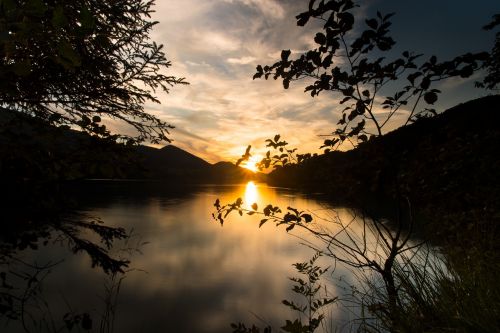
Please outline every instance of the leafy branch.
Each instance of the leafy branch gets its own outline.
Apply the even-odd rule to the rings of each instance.
[[[152,0],[115,1],[107,2],[96,0],[70,2],[60,1],[31,0],[27,1],[2,1],[0,8],[0,24],[5,37],[0,39],[0,107],[22,112],[56,125],[78,126],[89,133],[103,137],[110,137],[109,130],[101,123],[101,118],[109,118],[123,122],[137,131],[137,136],[121,135],[113,138],[138,142],[149,140],[155,143],[169,140],[167,136],[172,126],[155,116],[145,112],[144,106],[146,102],[161,103],[156,94],[159,90],[168,93],[172,86],[186,84],[185,79],[163,74],[172,64],[166,58],[163,46],[150,40],[149,35],[157,22],[151,20],[154,4]]]
[[[292,288],[293,292],[303,297],[306,304],[297,304],[293,301],[283,300],[282,304],[294,311],[307,318],[307,324],[303,324],[300,318],[293,320],[286,320],[285,325],[281,327],[281,332],[296,333],[314,333],[323,321],[325,317],[321,310],[336,301],[339,297],[321,297],[320,292],[323,286],[319,283],[321,278],[329,269],[323,269],[315,264],[321,255],[318,251],[309,261],[301,262],[293,264],[298,273],[304,277],[294,277],[288,278],[295,283]],[[233,324],[230,325],[234,329],[233,333],[259,333],[261,329],[253,325],[247,328],[243,323]],[[272,327],[268,326],[262,331],[265,333],[272,333]]]
[[[271,167],[274,169],[278,169],[283,167],[301,163],[317,155],[309,153],[303,154],[297,154],[297,148],[288,148],[289,143],[281,139],[281,135],[277,134],[271,139],[265,140],[267,148],[270,148],[265,155],[255,166],[261,171],[265,170]],[[249,145],[246,149],[244,154],[237,160],[236,165],[240,165],[241,163],[250,159],[251,155],[251,146]]]
[[[323,21],[323,30],[315,35],[314,40],[316,47],[292,59],[290,50],[282,50],[281,59],[272,65],[259,65],[253,78],[278,79],[282,81],[284,89],[288,89],[292,81],[304,79],[312,80],[312,84],[307,84],[304,90],[314,97],[325,91],[337,94],[341,105],[345,105],[337,127],[329,139],[325,140],[323,147],[334,148],[351,138],[358,142],[364,142],[375,136],[383,136],[385,127],[396,114],[404,114],[403,126],[419,118],[433,115],[436,111],[431,108],[420,109],[418,105],[423,101],[431,107],[438,99],[439,90],[433,87],[434,83],[453,77],[468,78],[476,71],[482,68],[490,57],[487,52],[465,54],[446,61],[439,62],[436,56],[432,56],[420,65],[416,62],[424,56],[407,50],[401,56],[392,60],[380,55],[389,52],[396,43],[389,34],[390,20],[394,13],[384,15],[377,11],[376,17],[364,20],[363,30],[360,34],[355,27],[355,17],[352,12],[357,5],[353,0],[310,0],[308,10],[296,16],[298,25],[303,26],[312,19]],[[388,94],[389,87],[396,87],[393,93]],[[379,109],[387,110],[380,114]]]
[[[218,199],[214,204],[216,211],[211,216],[222,225],[230,213],[237,212],[240,216],[247,215],[255,215],[260,217],[259,227],[268,222],[273,222],[277,226],[285,225],[287,233],[297,227],[313,236],[319,243],[309,245],[315,250],[353,268],[363,270],[367,269],[375,273],[383,281],[384,289],[384,304],[370,304],[370,309],[390,327],[393,331],[401,321],[402,310],[404,306],[403,298],[407,296],[406,292],[412,292],[405,289],[405,282],[398,272],[402,270],[405,265],[410,265],[417,252],[426,243],[422,242],[413,243],[409,241],[413,233],[413,220],[409,202],[400,202],[398,206],[398,218],[391,226],[384,220],[354,215],[350,221],[344,221],[338,216],[333,219],[325,220],[333,225],[331,229],[318,223],[313,223],[313,216],[309,213],[290,207],[285,210],[270,204],[260,210],[256,203],[252,204],[251,209],[243,208],[243,199],[239,198],[233,203],[222,205]],[[305,310],[302,307],[290,302],[289,306],[297,310]],[[402,205],[407,205],[410,213],[405,217]]]

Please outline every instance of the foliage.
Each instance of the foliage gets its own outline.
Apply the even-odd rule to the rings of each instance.
[[[458,213],[452,216],[458,239],[449,239],[454,236],[440,232],[438,237],[444,238],[439,249],[429,247],[427,242],[414,240],[414,220],[411,207],[402,201],[396,212],[396,217],[391,221],[354,213],[351,220],[342,220],[338,215],[324,220],[302,211],[289,207],[284,211],[276,206],[268,205],[260,209],[255,203],[248,209],[243,208],[243,201],[239,199],[231,204],[223,205],[217,200],[214,205],[217,210],[212,216],[222,225],[228,215],[234,212],[261,217],[259,227],[268,222],[274,222],[285,227],[287,231],[299,228],[315,238],[312,242],[301,237],[311,247],[323,254],[352,268],[352,272],[360,284],[360,288],[354,288],[352,294],[354,302],[361,310],[360,317],[355,322],[361,331],[419,332],[440,331],[468,332],[483,331],[495,331],[499,324],[498,307],[500,295],[496,287],[497,276],[500,269],[498,262],[497,225],[484,220],[483,212],[473,216],[462,216]],[[450,224],[444,217],[442,211],[436,211],[447,229]],[[305,310],[301,306],[289,302],[290,307],[296,310]],[[298,322],[288,321],[289,327],[299,329]],[[434,227],[433,233],[441,229]]]
[[[135,146],[118,143],[111,137],[101,138],[65,128],[52,126],[41,120],[7,110],[2,110],[0,116],[0,180],[5,188],[13,192],[9,200],[13,200],[16,196],[20,197],[20,201],[27,205],[30,197],[34,194],[35,188],[23,190],[30,183],[32,187],[45,183],[86,178],[117,178],[132,177],[134,173],[139,173],[138,158]]]
[[[495,42],[491,54],[490,58],[486,63],[488,74],[485,78],[483,82],[477,84],[480,87],[485,87],[488,89],[495,89],[500,82],[500,32],[496,32]],[[483,27],[486,30],[492,30],[499,26],[500,26],[500,14],[493,15],[493,20],[487,25]]]
[[[292,309],[306,316],[308,322],[306,325],[302,324],[300,319],[296,319],[293,323],[287,319],[286,325],[281,328],[286,332],[295,333],[305,332],[310,333],[315,331],[321,324],[325,317],[323,313],[317,314],[321,309],[335,301],[338,297],[330,298],[323,298],[319,297],[318,293],[322,287],[318,283],[322,275],[326,273],[329,269],[323,269],[315,264],[321,253],[317,252],[309,261],[298,263],[293,265],[299,273],[306,279],[293,277],[289,279],[295,283],[292,289],[294,292],[302,296],[307,304],[303,305],[295,304],[294,302],[285,300],[282,303]]]
[[[281,332],[296,333],[314,333],[326,317],[320,311],[325,307],[337,300],[337,297],[332,298],[322,297],[318,294],[323,287],[319,283],[320,279],[328,270],[316,265],[316,262],[322,254],[318,252],[308,261],[293,264],[298,273],[305,277],[291,277],[290,280],[294,282],[292,289],[293,292],[303,297],[306,304],[297,304],[292,301],[287,300],[283,300],[282,303],[294,311],[298,312],[300,316],[305,316],[307,319],[307,324],[303,324],[300,318],[295,319],[294,321],[286,320],[285,325],[281,327]],[[233,333],[259,333],[261,329],[254,325],[248,328],[242,323],[230,325],[234,329]],[[271,333],[272,329],[269,325],[262,331],[265,333]]]
[[[112,332],[117,299],[120,289],[121,282],[129,271],[130,257],[145,243],[129,244],[133,237],[122,228],[105,226],[101,220],[82,214],[63,215],[47,217],[47,221],[34,220],[23,227],[17,226],[20,230],[10,230],[4,226],[4,230],[0,248],[0,320],[7,326],[9,321],[14,321],[23,327],[25,332],[35,332],[88,331],[92,330],[97,331],[97,326],[89,313],[74,311],[67,302],[68,310],[65,314],[61,313],[62,321],[56,320],[55,313],[47,301],[43,286],[53,269],[61,264],[63,260],[57,262],[49,261],[45,264],[29,263],[23,260],[23,253],[24,249],[37,250],[43,247],[54,245],[65,246],[76,255],[83,252],[89,256],[92,267],[99,267],[109,279],[105,285],[105,294],[103,298],[105,309],[101,320],[99,332]],[[116,254],[113,250],[122,240],[125,247]]]
[[[45,0],[1,0],[0,8],[0,106],[35,116],[54,124],[77,125],[89,132],[99,136],[110,136],[109,130],[101,123],[102,117],[112,118],[127,123],[137,130],[136,141],[148,139],[155,143],[167,139],[168,129],[172,127],[154,116],[144,112],[144,102],[160,102],[154,94],[157,90],[168,92],[172,85],[185,83],[182,79],[162,74],[171,64],[165,57],[163,46],[149,40],[149,34],[156,23],[150,20],[154,0],[125,0],[111,1],[89,0],[68,1],[62,0],[49,1]],[[127,135],[114,138],[131,139]]]
[[[339,217],[329,221],[332,225],[327,227],[313,222],[312,215],[288,206],[285,213],[278,207],[271,205],[265,206],[263,210],[259,212],[257,204],[253,204],[251,209],[244,209],[242,199],[237,199],[233,204],[221,205],[218,199],[214,205],[217,210],[213,215],[214,219],[223,224],[229,214],[236,211],[241,215],[245,214],[262,216],[259,226],[269,221],[273,221],[278,225],[285,225],[287,232],[297,227],[313,235],[320,244],[310,244],[315,250],[365,274],[361,280],[371,285],[370,289],[372,294],[368,304],[363,302],[387,330],[396,331],[403,329],[405,324],[403,320],[408,297],[412,300],[420,295],[411,293],[413,285],[406,289],[406,271],[402,269],[403,274],[399,274],[401,267],[411,265],[423,243],[410,243],[410,237],[413,233],[413,219],[410,212],[406,212],[401,206],[398,211],[398,219],[394,225],[390,225],[384,220],[361,217],[362,226],[356,230],[352,226],[359,222],[359,218],[355,214],[351,221],[342,221]],[[366,271],[374,273],[376,278],[374,284],[367,277]],[[289,306],[297,310],[306,310],[290,302]],[[290,328],[296,326],[290,321]],[[403,218],[405,214],[409,214],[407,218]]]
[[[272,167],[274,170],[300,164],[312,158],[317,156],[317,154],[305,153],[307,154],[301,154],[297,153],[298,148],[292,148],[288,147],[289,143],[282,139],[280,135],[278,134],[271,139],[265,140],[267,148],[270,148],[262,159],[255,164],[259,171],[262,171]],[[237,160],[236,165],[238,165],[245,161],[249,160],[251,156],[251,146],[248,146],[244,154]]]
[[[351,0],[310,0],[308,10],[296,16],[298,26],[304,26],[311,18],[324,22],[322,31],[317,33],[314,38],[316,48],[309,50],[293,60],[291,50],[282,50],[281,59],[272,65],[258,66],[254,78],[272,78],[281,80],[284,88],[288,89],[292,81],[307,79],[305,90],[315,97],[325,90],[341,96],[340,104],[347,104],[342,113],[342,117],[338,122],[339,127],[332,133],[333,138],[325,140],[323,147],[332,148],[351,138],[361,142],[367,141],[371,136],[381,136],[387,124],[396,114],[408,109],[408,114],[403,121],[405,125],[420,117],[434,114],[435,110],[431,108],[418,109],[422,98],[430,108],[437,100],[440,91],[432,87],[435,82],[458,76],[464,78],[470,77],[488,58],[488,53],[465,54],[448,61],[439,62],[436,56],[432,56],[420,65],[416,62],[422,55],[407,51],[403,52],[401,57],[389,61],[385,55],[396,43],[389,34],[390,20],[392,14],[383,15],[378,11],[376,17],[365,20],[362,32],[358,34],[354,10],[358,6]],[[384,113],[377,113],[379,108],[386,109]],[[396,90],[388,95],[388,89]],[[380,96],[384,96],[380,104]]]

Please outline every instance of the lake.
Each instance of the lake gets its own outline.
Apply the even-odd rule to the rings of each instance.
[[[110,255],[131,261],[125,273],[111,276],[94,266],[86,253],[73,253],[59,231],[51,231],[47,243],[36,248],[16,252],[13,260],[4,260],[2,270],[11,273],[10,283],[18,282],[14,289],[24,296],[25,327],[30,332],[53,332],[66,325],[62,317],[72,318],[79,327],[85,312],[92,319],[92,332],[231,332],[230,324],[240,322],[262,326],[269,324],[276,329],[284,324],[285,319],[295,319],[298,315],[280,303],[285,299],[301,301],[291,290],[292,284],[288,277],[299,276],[292,264],[310,259],[316,253],[304,243],[316,242],[310,233],[297,228],[288,233],[283,226],[277,227],[270,222],[259,228],[260,217],[231,214],[223,226],[211,218],[216,198],[227,204],[241,196],[247,209],[254,202],[261,207],[271,203],[284,209],[291,206],[311,213],[322,225],[338,217],[346,221],[354,220],[348,209],[333,207],[319,195],[304,195],[291,190],[253,183],[225,186],[197,186],[174,188],[167,184],[145,184],[130,182],[95,182],[86,183],[84,189],[75,190],[80,213],[101,219],[108,226],[124,228],[130,235],[127,239],[114,242]],[[351,271],[340,265],[335,266],[332,258],[322,257],[318,263],[323,267],[331,266],[324,280],[323,296],[344,298],[351,293],[350,286],[358,283]],[[327,325],[348,331],[350,323],[357,311],[336,303],[326,308]],[[7,320],[3,317],[2,332],[24,332],[20,320]],[[25,293],[27,281],[20,273],[30,276],[36,275],[37,287],[33,295]],[[81,236],[98,244],[99,240],[93,233],[84,231]]]

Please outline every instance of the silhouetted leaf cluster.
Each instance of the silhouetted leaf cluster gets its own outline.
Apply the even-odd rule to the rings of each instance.
[[[326,273],[329,269],[323,269],[315,263],[322,254],[318,252],[308,261],[293,264],[298,273],[305,278],[295,277],[288,278],[295,283],[293,284],[292,291],[303,298],[306,304],[297,304],[293,301],[283,300],[282,304],[294,311],[307,318],[307,324],[302,323],[300,318],[293,320],[285,320],[285,324],[281,328],[281,332],[298,333],[314,333],[325,317],[323,313],[319,313],[321,309],[336,301],[338,297],[330,298],[320,297],[319,292],[322,287],[319,282],[322,275]],[[254,325],[248,328],[242,323],[230,325],[234,329],[233,333],[260,333],[261,329]],[[269,325],[262,331],[271,333],[272,329]]]
[[[485,87],[488,89],[496,89],[500,81],[500,31],[496,33],[494,45],[492,49],[490,58],[486,64],[488,74],[482,82],[476,83],[480,87]],[[493,30],[500,26],[500,14],[493,15],[493,19],[490,23],[483,27],[486,30]]]
[[[90,316],[90,314],[86,313],[78,314],[66,313],[63,318],[66,327],[68,331],[72,331],[75,326],[79,326],[84,330],[89,332],[92,328],[92,320]]]
[[[216,210],[212,215],[213,219],[217,221],[222,225],[224,224],[225,220],[231,212],[237,212],[241,217],[243,214],[250,215],[259,215],[263,217],[260,221],[259,228],[267,222],[271,221],[275,222],[277,226],[282,225],[286,225],[286,232],[293,230],[298,225],[302,226],[311,222],[313,219],[312,215],[304,211],[300,211],[292,207],[288,207],[284,215],[279,215],[283,212],[280,207],[271,204],[267,205],[260,211],[258,210],[258,206],[255,202],[251,205],[251,209],[247,209],[243,207],[244,202],[241,198],[237,198],[235,202],[224,205],[221,205],[219,198],[213,203]]]
[[[154,93],[158,90],[168,92],[172,85],[185,83],[182,79],[163,74],[163,70],[169,68],[171,64],[165,57],[163,46],[149,40],[149,35],[156,23],[150,19],[154,2],[150,0],[117,1],[105,2],[99,0],[57,1],[31,0],[27,1],[2,1],[0,7],[0,23],[2,34],[0,41],[0,105],[35,116],[55,124],[77,125],[89,132],[99,136],[110,136],[109,130],[101,122],[101,117],[111,118],[126,122],[139,132],[134,138],[124,135],[119,137],[125,140],[141,141],[147,139],[153,142],[169,140],[166,135],[171,126],[154,116],[144,112],[144,102],[160,102]]]

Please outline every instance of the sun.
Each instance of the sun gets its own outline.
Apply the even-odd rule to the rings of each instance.
[[[257,166],[258,162],[260,162],[261,158],[262,157],[258,155],[254,155],[250,157],[249,160],[245,161],[242,165],[242,167],[247,169],[255,173],[256,172],[260,171],[259,170]]]

